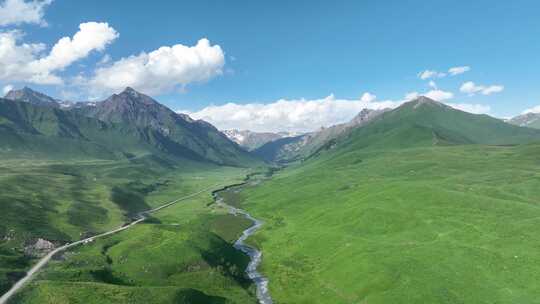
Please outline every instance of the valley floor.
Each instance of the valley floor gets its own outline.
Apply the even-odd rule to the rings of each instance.
[[[456,146],[377,150],[345,150],[337,154],[327,154],[277,172],[273,177],[222,193],[227,204],[244,209],[264,223],[261,230],[246,242],[264,252],[260,271],[269,281],[270,292],[275,303],[537,303],[540,292],[540,258],[537,253],[540,241],[540,145],[504,146]],[[116,235],[70,250],[56,259],[13,299],[12,303],[256,303],[254,284],[243,273],[250,259],[232,246],[242,231],[251,225],[249,220],[229,215],[226,209],[216,205],[209,192],[160,211],[144,222]],[[75,240],[87,231],[100,231],[117,226],[129,215],[218,183],[224,186],[240,182],[250,170],[209,166],[203,168],[188,164],[180,170],[160,169],[159,165],[91,162],[66,165],[27,163],[28,169],[5,161],[0,181],[9,194],[1,196],[7,212],[1,223],[17,227],[13,234],[6,230],[0,258],[4,288],[15,273],[23,271],[32,263],[18,250],[22,236],[37,236],[42,230],[50,240]],[[13,216],[22,211],[17,203],[27,198],[24,221]],[[80,197],[91,209],[80,208],[73,197]],[[47,221],[41,221],[40,211],[48,213]],[[43,202],[60,202],[49,206]],[[29,226],[26,220],[36,221]]]

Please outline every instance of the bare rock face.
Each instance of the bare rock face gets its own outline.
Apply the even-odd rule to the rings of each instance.
[[[36,257],[41,257],[47,254],[55,249],[56,247],[53,243],[45,239],[39,238],[36,241],[25,246],[24,251],[27,256]]]

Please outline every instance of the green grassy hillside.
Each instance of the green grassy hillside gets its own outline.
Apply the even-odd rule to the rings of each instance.
[[[248,241],[263,251],[261,272],[270,279],[270,289],[276,303],[534,303],[540,294],[536,282],[540,277],[540,259],[535,255],[540,239],[535,232],[540,228],[540,156],[539,131],[510,125],[491,117],[461,112],[427,99],[419,99],[381,115],[362,127],[353,129],[327,142],[302,162],[280,171],[269,181],[249,183],[241,192],[225,194],[228,203],[245,209],[265,223],[261,231]],[[255,288],[243,272],[248,262],[247,257],[233,248],[233,242],[250,223],[213,204],[210,191],[159,212],[143,223],[123,232],[74,249],[58,257],[11,302],[18,303],[255,303]],[[5,290],[35,261],[23,253],[24,244],[41,236],[58,244],[120,225],[136,213],[206,187],[235,184],[251,170],[218,166],[212,163],[165,157],[157,152],[114,158],[54,159],[25,158],[6,148],[0,171],[0,187],[6,190],[0,199],[4,211],[0,223],[0,288]],[[4,119],[5,130],[19,128],[12,140],[17,140],[19,135],[66,140],[80,140],[60,134],[54,119],[38,120],[27,131],[13,124],[14,119]],[[90,128],[82,128],[80,133],[87,139]]]
[[[15,299],[13,303],[143,303],[151,298],[154,303],[248,303],[254,299],[251,284],[243,274],[248,258],[232,247],[232,243],[249,223],[241,219],[227,215],[224,210],[214,210],[209,204],[212,200],[208,192],[176,206],[160,211],[145,223],[119,234],[73,250],[57,260]],[[0,187],[6,190],[0,197],[3,212],[0,216],[0,292],[4,291],[36,261],[23,252],[23,247],[38,238],[44,238],[56,244],[65,243],[120,226],[134,214],[210,186],[217,188],[240,181],[247,173],[246,169],[222,167],[185,160],[181,163],[163,163],[161,159],[149,157],[126,161],[82,160],[72,161],[5,159],[1,162]]]
[[[91,105],[82,105],[67,109],[21,100],[0,99],[0,180],[2,213],[0,217],[0,293],[6,291],[37,259],[36,254],[27,248],[39,239],[45,239],[57,246],[118,227],[129,221],[138,213],[179,197],[196,192],[218,183],[223,186],[244,177],[247,169],[221,166],[225,164],[248,167],[260,163],[210,125],[181,116],[152,100],[153,107],[138,100],[125,100],[125,93],[107,113],[111,115],[136,115],[124,121],[89,115],[80,109]],[[164,210],[146,223],[130,230],[66,254],[44,274],[42,280],[29,287],[13,301],[25,303],[124,303],[143,302],[153,299],[155,303],[191,303],[195,302],[222,303],[245,303],[252,300],[251,282],[245,278],[243,271],[248,258],[232,247],[232,242],[248,223],[207,206],[210,190],[203,195],[184,204],[186,209],[177,209],[171,214]]]
[[[281,163],[307,159],[313,155],[336,148],[348,147],[353,150],[367,148],[376,149],[399,148],[417,146],[468,144],[506,145],[540,141],[540,131],[512,125],[487,115],[477,115],[457,110],[425,97],[420,97],[393,110],[375,111],[363,111],[352,121],[346,124],[338,125],[308,134],[292,138],[285,138],[268,143],[253,152],[266,160]]]
[[[535,231],[540,228],[540,147],[537,130],[513,126],[488,116],[465,113],[427,99],[421,98],[381,115],[370,123],[328,143],[304,162],[285,169],[263,184],[246,188],[235,199],[235,203],[267,223],[251,242],[263,251],[264,257],[261,272],[270,279],[270,291],[277,303],[534,303],[540,294],[536,281],[540,278],[540,260],[535,253],[540,241]]]
[[[346,146],[350,149],[360,149],[368,147],[373,149],[398,148],[420,146],[467,144],[509,145],[533,142],[540,142],[540,131],[511,125],[486,115],[477,115],[457,110],[424,97],[420,97],[419,99],[406,103],[392,111],[384,113],[376,118],[370,123],[363,127],[355,129],[349,134],[337,140],[339,146]],[[327,144],[326,149],[333,147],[336,142]]]
[[[242,192],[239,205],[266,222],[262,231],[251,241],[264,252],[262,271],[270,280],[270,289],[276,303],[535,303],[540,293],[540,289],[536,283],[540,278],[540,260],[536,253],[540,240],[536,232],[540,227],[540,145],[531,145],[512,147],[467,145],[459,146],[407,148],[384,151],[359,150],[323,156],[279,173],[270,181]]]

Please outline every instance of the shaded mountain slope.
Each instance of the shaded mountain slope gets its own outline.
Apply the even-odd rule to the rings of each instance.
[[[189,116],[176,113],[153,99],[130,88],[126,88],[122,93],[113,95],[107,99],[94,105],[76,108],[71,110],[82,115],[98,119],[104,122],[122,124],[127,126],[137,133],[142,141],[169,154],[178,155],[187,155],[191,158],[198,158],[220,164],[229,164],[238,165],[251,163],[255,161],[253,157],[229,139],[210,124],[201,120],[192,120]]]
[[[287,162],[296,160],[299,156],[301,152],[302,147],[305,145],[307,140],[309,139],[308,134],[294,137],[288,137],[282,138],[269,142],[254,150],[253,153],[263,159],[269,162]]]
[[[29,88],[11,92],[7,95],[12,99],[0,99],[0,150],[13,154],[22,153],[40,155],[50,158],[65,157],[131,158],[142,155],[155,154],[167,158],[186,159],[230,165],[248,165],[259,162],[211,125],[201,120],[195,121],[185,115],[177,114],[153,99],[130,88],[119,94],[115,94],[102,102],[94,103],[78,103],[76,107],[61,107],[63,103]]]
[[[0,148],[4,152],[15,154],[41,155],[47,158],[61,158],[68,157],[81,158],[88,157],[115,158],[127,153],[134,154],[141,152],[152,152],[153,148],[137,140],[132,131],[122,125],[107,123],[54,107],[46,106],[38,106],[31,103],[4,99],[0,99]]]

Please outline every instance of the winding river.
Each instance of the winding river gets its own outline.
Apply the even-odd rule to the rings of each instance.
[[[273,302],[268,289],[268,279],[256,270],[262,261],[262,252],[253,247],[245,244],[246,239],[258,231],[262,227],[263,222],[253,217],[245,211],[234,207],[225,203],[223,199],[216,194],[220,191],[214,193],[214,198],[217,205],[227,208],[231,214],[236,216],[240,215],[249,220],[252,221],[253,225],[244,231],[237,241],[234,243],[234,247],[248,255],[250,257],[250,261],[245,271],[248,276],[256,285],[256,295],[260,304],[272,304]],[[221,191],[226,191],[229,189],[226,188]]]
[[[223,199],[217,195],[218,192],[228,190],[229,187],[213,192],[214,199],[217,204],[228,209],[231,214],[240,215],[253,222],[253,225],[244,231],[238,240],[234,243],[234,247],[248,255],[250,257],[250,261],[245,272],[248,276],[256,285],[256,294],[260,304],[271,304],[273,303],[268,290],[268,279],[261,275],[257,270],[262,258],[262,253],[258,250],[244,243],[248,237],[254,234],[263,224],[263,222],[253,217],[247,212],[224,203]],[[123,226],[97,235],[67,244],[57,248],[42,258],[28,271],[26,275],[13,285],[10,290],[0,296],[0,304],[4,304],[17,292],[35,277],[35,274],[40,270],[51,260],[53,256],[70,248],[93,241],[96,239],[114,234],[130,228],[135,225],[145,220],[149,214],[161,210],[186,199],[191,198],[216,187],[216,185],[212,186],[162,205],[156,208],[139,213],[138,219]]]

